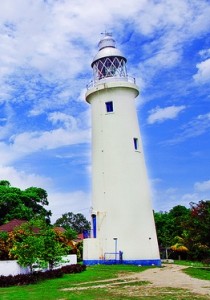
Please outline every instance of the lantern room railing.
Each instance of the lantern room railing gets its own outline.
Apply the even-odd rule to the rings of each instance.
[[[122,81],[129,82],[135,84],[136,84],[136,81],[134,77],[130,76],[123,77],[119,77],[115,76],[116,77],[111,76],[109,77],[104,78],[97,80],[93,80],[86,85],[87,90],[88,90],[100,84],[102,84],[115,81],[115,82],[120,81],[118,82]]]

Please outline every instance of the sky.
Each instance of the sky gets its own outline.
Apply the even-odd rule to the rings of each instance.
[[[7,0],[0,3],[0,180],[7,180],[14,186],[25,189],[31,186],[43,187],[48,193],[49,208],[52,212],[52,223],[66,212],[82,213],[88,218],[91,205],[91,134],[90,105],[85,102],[86,85],[92,80],[91,62],[98,50],[97,45],[103,32],[111,32],[118,47],[127,59],[127,67],[129,75],[134,76],[141,92],[136,101],[136,106],[143,142],[145,158],[151,190],[152,205],[155,211],[168,211],[176,205],[183,205],[189,208],[189,203],[210,199],[210,1],[206,0],[129,0],[100,0]]]

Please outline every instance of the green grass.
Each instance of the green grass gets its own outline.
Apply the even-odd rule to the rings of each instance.
[[[178,260],[176,260],[175,259],[174,264],[186,266],[199,267],[203,267],[205,266],[202,262],[196,261]]]
[[[210,280],[210,268],[204,268],[190,267],[188,268],[182,271],[184,271],[184,272],[192,277],[204,280]]]
[[[196,278],[204,280],[210,280],[210,266],[208,266],[208,267],[201,262],[193,261],[188,261],[176,260],[178,261],[174,261],[174,263],[180,265],[186,266],[190,267],[183,270],[183,271],[190,276]]]
[[[195,299],[204,300],[208,297],[192,294],[187,290],[167,288],[157,288],[149,286],[147,282],[139,281],[134,278],[126,280],[122,278],[123,275],[127,276],[135,272],[145,271],[146,267],[128,266],[123,265],[109,266],[97,265],[97,266],[88,267],[86,271],[78,274],[70,274],[58,279],[47,280],[34,285],[5,288],[0,288],[0,299],[3,300],[70,300],[122,300],[126,299],[131,300],[143,299],[168,300],[190,300]],[[74,289],[72,290],[63,290],[67,288]],[[108,280],[105,282],[99,282],[103,280]]]
[[[23,299],[31,300],[41,300],[48,299],[46,300],[63,299],[84,299],[86,300],[95,298],[88,298],[88,290],[85,291],[85,298],[80,298],[82,292],[67,292],[61,291],[61,289],[68,288],[72,287],[78,284],[90,282],[94,285],[96,281],[106,279],[117,278],[119,274],[123,274],[127,275],[133,272],[138,272],[142,271],[146,269],[146,267],[128,266],[123,265],[109,266],[95,265],[97,266],[88,267],[87,270],[81,273],[77,274],[64,275],[63,278],[48,280],[42,282],[34,285],[23,286],[4,288],[0,288],[0,300],[25,300]],[[95,292],[93,290],[93,295]],[[99,294],[101,293],[100,289]],[[101,294],[104,295],[104,292]]]

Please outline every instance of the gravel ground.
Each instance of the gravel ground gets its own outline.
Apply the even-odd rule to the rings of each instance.
[[[185,266],[181,266],[172,264],[166,264],[168,265],[163,265],[163,268],[161,268],[149,269],[143,272],[134,275],[137,279],[141,281],[147,281],[151,282],[151,285],[157,287],[163,287],[182,288],[190,290],[191,293],[195,293],[205,295],[209,295],[210,297],[210,281],[206,280],[202,280],[190,277],[189,275],[188,275],[181,271],[186,268]]]

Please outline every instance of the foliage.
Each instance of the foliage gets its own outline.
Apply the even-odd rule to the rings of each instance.
[[[6,180],[0,180],[0,184],[1,186],[5,186],[10,187],[10,182]]]
[[[5,260],[9,258],[8,253],[9,253],[9,249],[8,236],[9,236],[8,233],[4,232],[0,232],[0,258],[1,260]]]
[[[66,229],[71,229],[75,231],[79,234],[79,233],[83,233],[84,230],[90,230],[90,224],[84,216],[83,214],[79,213],[75,214],[71,212],[69,212],[64,214],[63,214],[61,218],[57,219],[54,225],[56,226],[60,226]]]
[[[10,221],[13,219],[18,219],[29,220],[37,216],[45,217],[45,218],[49,224],[50,222],[51,211],[47,210],[43,207],[49,205],[47,198],[47,193],[44,189],[35,187],[31,187],[25,190],[20,189],[15,187],[11,187],[10,183],[5,180],[1,180],[0,183],[0,225],[1,225]]]
[[[77,238],[77,232],[71,228],[66,228],[64,234],[65,236],[68,240],[72,240]]]
[[[10,251],[10,253],[14,258],[18,260],[18,262],[21,266],[25,267],[29,266],[32,272],[33,268],[33,264],[35,264],[39,266],[40,267],[45,267],[45,266],[40,258],[43,244],[42,246],[42,241],[41,239],[36,237],[37,236],[25,236],[27,237],[23,238],[21,242],[15,242],[13,247]]]
[[[54,259],[59,252],[63,255],[64,248],[65,250],[65,254],[76,254],[80,256],[79,250],[77,249],[77,245],[71,240],[77,237],[77,233],[70,229],[63,232],[58,229],[60,228],[54,228],[46,224],[45,220],[37,218],[32,220],[29,222],[25,222],[22,226],[16,227],[14,231],[9,233],[5,232],[0,232],[0,259],[3,260],[16,259],[14,258],[18,256],[22,256],[27,264],[26,255],[25,251],[29,254],[29,258],[30,266],[37,262],[35,257],[38,253],[34,250],[36,249],[42,252],[42,248],[48,248],[50,251],[45,255],[45,259],[53,264]],[[29,247],[25,247],[25,244],[32,245]],[[43,265],[43,261],[39,261],[39,264]],[[53,261],[52,259],[50,256],[53,256]],[[18,245],[18,248],[14,247]],[[21,262],[22,265],[25,262]],[[30,256],[30,251],[32,252]],[[57,257],[55,261],[56,263]]]
[[[86,265],[76,264],[74,265],[68,265],[61,267],[61,271],[65,274],[81,273],[81,272],[86,270]]]
[[[157,235],[160,248],[161,247],[168,247],[171,243],[171,231],[169,227],[170,226],[169,222],[170,223],[169,219],[168,214],[167,212],[155,212],[154,215],[156,227]]]
[[[82,261],[83,259],[83,241],[78,243],[77,244],[77,259],[78,261]]]
[[[176,243],[177,238],[180,237],[181,239],[183,232],[183,225],[189,216],[190,214],[190,210],[183,206],[179,205],[171,209],[168,213],[166,212],[155,212],[154,215],[155,220],[158,239],[159,245],[162,248],[169,248]]]
[[[183,253],[189,251],[189,249],[183,244],[185,244],[185,240],[181,237],[178,236],[174,238],[174,240],[175,244],[170,247],[172,250],[178,252]]]
[[[202,262],[204,265],[205,266],[209,266],[210,268],[210,256],[209,258],[203,259]]]
[[[58,278],[60,278],[65,274],[71,274],[80,273],[86,270],[86,266],[84,265],[69,265],[58,269],[45,271],[46,272],[37,272],[30,274],[23,274],[12,276],[13,275],[5,276],[0,276],[0,287],[6,287],[16,285],[21,286],[19,285],[24,285],[33,284],[38,282],[42,280]]]
[[[29,266],[32,272],[35,267],[42,268],[46,268],[48,265],[52,269],[54,265],[62,260],[62,256],[67,254],[70,248],[65,244],[58,241],[57,235],[53,228],[46,224],[45,220],[35,219],[21,225],[14,233],[14,239],[13,246],[10,250],[10,254],[13,258],[17,259],[19,264],[24,267]]]
[[[70,251],[68,252],[71,254],[76,254],[77,252],[77,248],[75,244],[72,240],[76,238],[77,235],[76,232],[75,232],[70,229],[69,231],[68,229],[63,232],[59,231],[58,228],[53,228],[54,231],[56,235],[56,240],[65,247],[68,247]]]
[[[156,222],[157,234],[160,248],[164,249],[167,248],[171,249],[170,257],[176,258],[180,257],[185,258],[201,260],[206,259],[210,256],[210,201],[200,201],[198,204],[194,203],[190,203],[190,209],[180,205],[176,206],[168,212],[162,212],[154,213],[155,221]]]
[[[194,203],[190,203],[191,207],[191,212],[190,217],[186,223],[185,225],[188,231],[187,241],[189,245],[190,250],[190,254],[192,258],[199,259],[201,260],[206,258],[210,258],[210,201],[200,201],[198,204]]]

